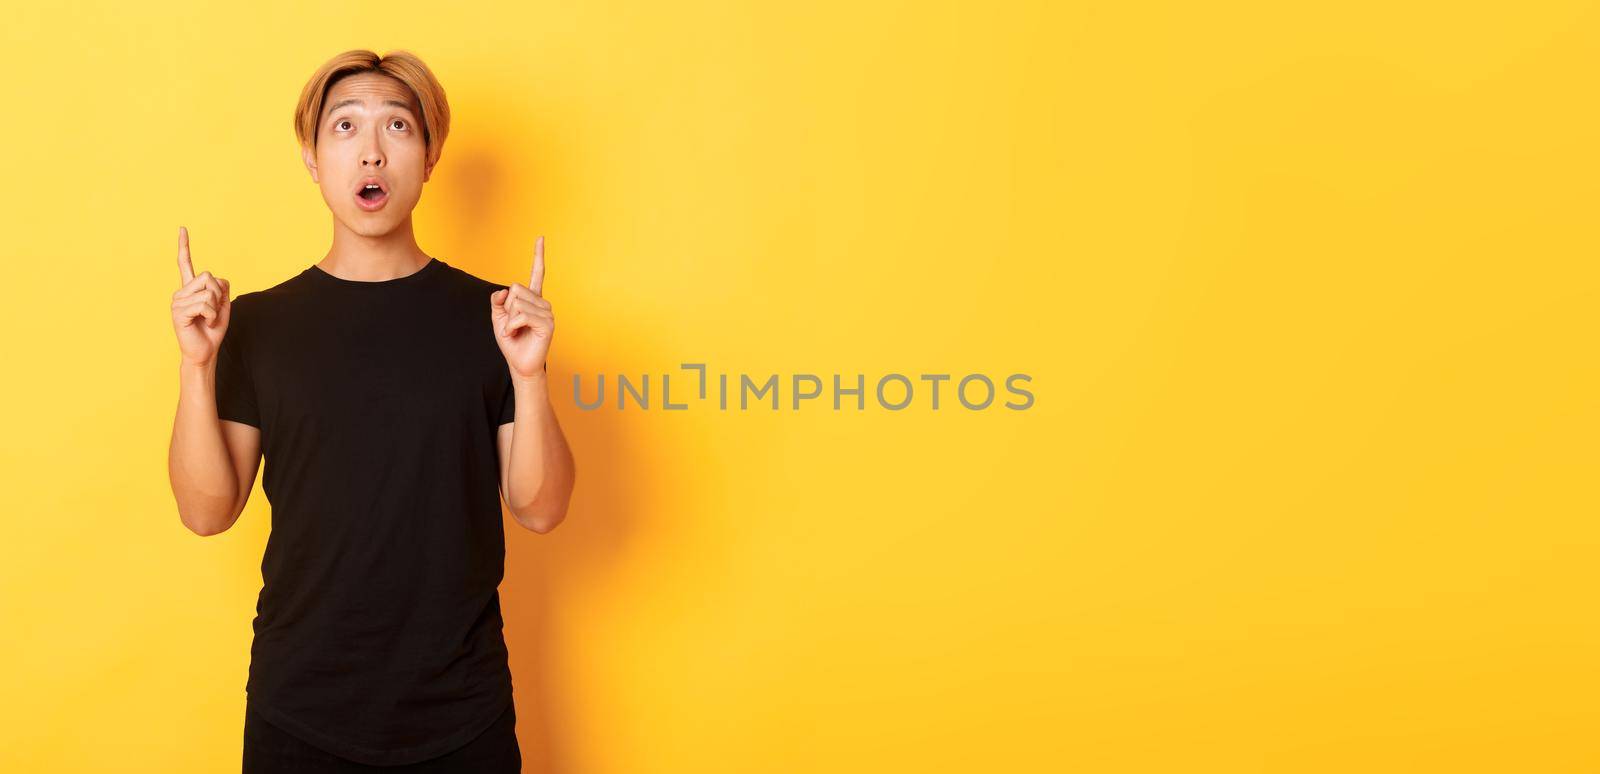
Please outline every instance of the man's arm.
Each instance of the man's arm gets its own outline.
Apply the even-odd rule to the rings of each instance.
[[[506,359],[515,398],[514,421],[500,425],[497,437],[501,475],[501,495],[519,523],[536,532],[547,533],[564,520],[575,481],[575,464],[550,402],[546,359],[553,336],[554,320],[551,304],[543,298],[544,260],[542,235],[535,241],[535,255],[527,286],[516,282],[489,295],[491,323],[499,346]]]
[[[542,368],[534,378],[512,377],[516,404],[514,421],[500,425],[497,434],[502,496],[519,524],[535,532],[548,533],[564,520],[575,483],[575,463],[550,401],[546,373]]]
[[[197,366],[186,363],[180,367],[180,396],[169,451],[169,481],[176,500],[180,519],[187,528],[202,536],[214,535],[227,530],[236,522],[251,493],[260,463],[260,429],[243,423],[219,420],[216,407],[214,366]]]
[[[233,314],[227,279],[213,277],[209,271],[195,274],[190,256],[187,230],[180,227],[178,259],[181,287],[172,294],[172,319],[180,350],[180,394],[169,450],[169,480],[183,525],[202,536],[220,533],[233,525],[249,496],[260,461],[260,430],[236,421],[221,421],[218,416],[217,371],[220,350]]]

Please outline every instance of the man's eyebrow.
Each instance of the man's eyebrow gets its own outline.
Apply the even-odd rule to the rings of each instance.
[[[355,98],[347,98],[329,107],[329,114],[343,107],[354,104],[358,105],[362,103],[362,100]],[[387,99],[382,104],[384,105],[398,107],[409,111],[413,111],[411,107],[408,103],[392,99]]]

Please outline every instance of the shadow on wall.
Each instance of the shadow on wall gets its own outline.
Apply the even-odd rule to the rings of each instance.
[[[626,543],[635,532],[646,491],[639,487],[638,475],[629,476],[641,466],[636,454],[630,454],[623,416],[610,411],[581,412],[566,399],[553,400],[576,461],[578,474],[566,521],[548,534],[535,534],[516,523],[502,505],[507,533],[506,577],[501,587],[501,601],[517,706],[519,739],[523,750],[524,772],[531,774],[563,774],[581,769],[579,762],[564,759],[562,720],[576,711],[575,686],[563,680],[557,664],[567,660],[552,651],[550,608],[556,592],[585,585],[577,580],[609,571],[609,566],[626,554]],[[569,395],[572,369],[551,367],[552,383],[566,385],[558,394]]]
[[[571,698],[576,690],[557,669],[560,654],[552,653],[552,600],[559,589],[584,585],[574,579],[608,572],[610,564],[621,559],[648,494],[640,488],[638,454],[629,454],[624,415],[603,411],[581,411],[570,401],[573,373],[599,373],[599,363],[583,361],[571,348],[562,348],[559,330],[549,362],[552,402],[577,464],[577,480],[565,522],[546,535],[536,534],[519,525],[501,503],[507,539],[506,574],[500,590],[518,720],[517,732],[527,774],[559,774],[579,770],[581,761],[568,760],[562,718],[570,717],[579,703]],[[503,176],[492,152],[458,147],[452,158],[452,189],[441,193],[440,205],[450,209],[457,232],[450,239],[462,256],[449,262],[475,275],[504,284],[514,280],[526,283],[536,229],[527,227],[527,263],[515,263],[522,274],[507,276],[478,259],[498,249],[491,237],[530,219],[499,211]],[[559,311],[558,280],[563,255],[552,250],[549,289]]]

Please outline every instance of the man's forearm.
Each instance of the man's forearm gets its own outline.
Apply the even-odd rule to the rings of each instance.
[[[573,458],[550,401],[547,374],[542,370],[531,379],[513,378],[515,413],[507,475],[507,503],[518,522],[537,532],[548,532],[564,520],[574,483],[575,473]]]
[[[198,366],[187,362],[180,365],[180,395],[169,451],[169,479],[183,524],[200,535],[214,534],[225,529],[233,515],[231,511],[238,498],[238,483],[227,449],[215,403],[215,365]]]

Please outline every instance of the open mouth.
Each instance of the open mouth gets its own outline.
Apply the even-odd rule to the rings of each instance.
[[[370,179],[363,182],[356,192],[357,203],[363,210],[372,211],[381,209],[386,202],[388,194],[381,181]]]

